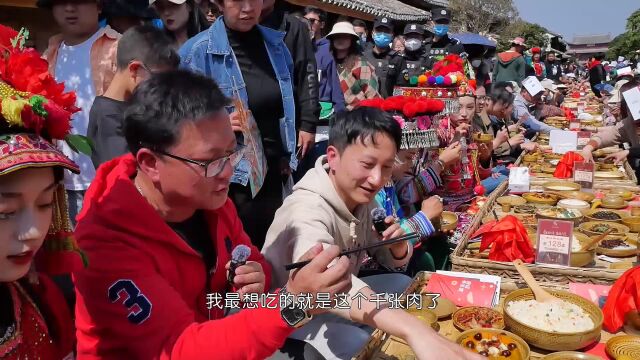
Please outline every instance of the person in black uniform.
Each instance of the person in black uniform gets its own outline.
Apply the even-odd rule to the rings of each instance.
[[[434,64],[450,54],[463,54],[465,51],[463,45],[456,39],[448,37],[449,26],[451,22],[451,15],[450,10],[443,8],[434,8],[431,12],[432,19],[431,24],[434,36],[432,42],[426,45],[425,52],[430,59],[429,68],[432,68]]]
[[[393,95],[393,88],[396,83],[402,69],[403,63],[403,58],[396,51],[392,50],[390,46],[394,37],[392,20],[386,17],[375,19],[372,36],[374,45],[364,50],[364,55],[367,61],[375,67],[377,76],[379,81],[379,87],[378,91],[384,99]]]
[[[396,83],[397,86],[403,86],[416,85],[410,81],[412,77],[417,77],[425,73],[428,68],[428,64],[429,60],[424,51],[425,29],[423,25],[414,23],[410,23],[405,26],[404,32],[405,40],[404,65]]]

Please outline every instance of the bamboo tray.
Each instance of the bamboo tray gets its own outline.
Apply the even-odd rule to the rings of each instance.
[[[416,358],[408,345],[402,340],[387,334],[379,330],[375,330],[370,339],[360,352],[353,357],[352,360],[415,360]],[[439,322],[440,327],[439,334],[454,342],[461,333],[454,326],[450,317]],[[412,283],[405,293],[418,293],[428,282],[433,273],[427,272],[422,272],[417,274]],[[501,302],[498,308],[502,309],[502,301],[506,295],[522,287],[512,280],[503,278],[501,285]],[[535,360],[540,359],[552,352],[531,347],[531,355],[530,359]],[[601,335],[600,342],[605,343],[614,336],[624,334],[623,332],[616,334],[612,334],[603,330]],[[543,283],[543,287],[562,290],[567,290],[569,286],[550,283]]]
[[[500,262],[468,256],[467,247],[471,236],[482,224],[482,220],[496,207],[495,202],[489,202],[472,222],[467,231],[463,236],[451,256],[452,271],[496,275],[508,279],[517,279],[518,282],[522,281],[514,266],[509,262]],[[538,281],[546,283],[567,284],[571,282],[600,284],[601,285],[612,285],[627,269],[611,269],[606,262],[597,259],[594,267],[561,267],[535,264],[527,265],[529,269]],[[507,192],[508,184],[504,183],[495,191],[501,194]],[[635,256],[621,260],[625,262],[634,262]]]

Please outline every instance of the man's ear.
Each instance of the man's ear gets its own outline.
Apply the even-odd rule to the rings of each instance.
[[[335,171],[337,167],[340,160],[340,153],[336,147],[332,146],[328,146],[327,151],[327,161],[331,172]]]
[[[160,162],[155,153],[154,153],[149,149],[145,148],[141,148],[137,153],[135,157],[138,165],[139,169],[148,176],[151,181],[155,182],[159,182],[159,171],[158,167]]]

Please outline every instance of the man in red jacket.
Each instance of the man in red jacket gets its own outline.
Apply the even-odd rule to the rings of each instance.
[[[76,231],[79,244],[89,257],[89,267],[74,274],[77,295],[76,314],[79,359],[262,359],[274,353],[294,329],[308,321],[309,311],[291,313],[291,304],[267,301],[259,304],[254,300],[270,286],[270,267],[246,235],[233,205],[226,195],[234,167],[243,153],[232,130],[225,107],[228,101],[212,80],[183,71],[173,71],[155,76],[138,87],[126,112],[122,130],[132,153],[103,164],[87,193]],[[349,287],[348,260],[341,257],[331,268],[326,267],[339,254],[337,248],[327,249],[315,248],[306,255],[313,262],[293,274],[282,294],[340,293]],[[240,244],[248,246],[252,252],[245,265],[237,267],[231,281],[227,281],[232,251]],[[225,318],[223,308],[246,306],[237,314]]]

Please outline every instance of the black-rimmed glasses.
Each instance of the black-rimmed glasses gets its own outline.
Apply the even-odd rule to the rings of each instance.
[[[239,144],[233,153],[224,157],[205,162],[195,160],[182,157],[160,150],[153,150],[156,152],[174,159],[203,167],[205,171],[204,177],[216,177],[223,171],[227,163],[230,162],[232,167],[234,167],[239,163],[243,156],[246,146]]]

